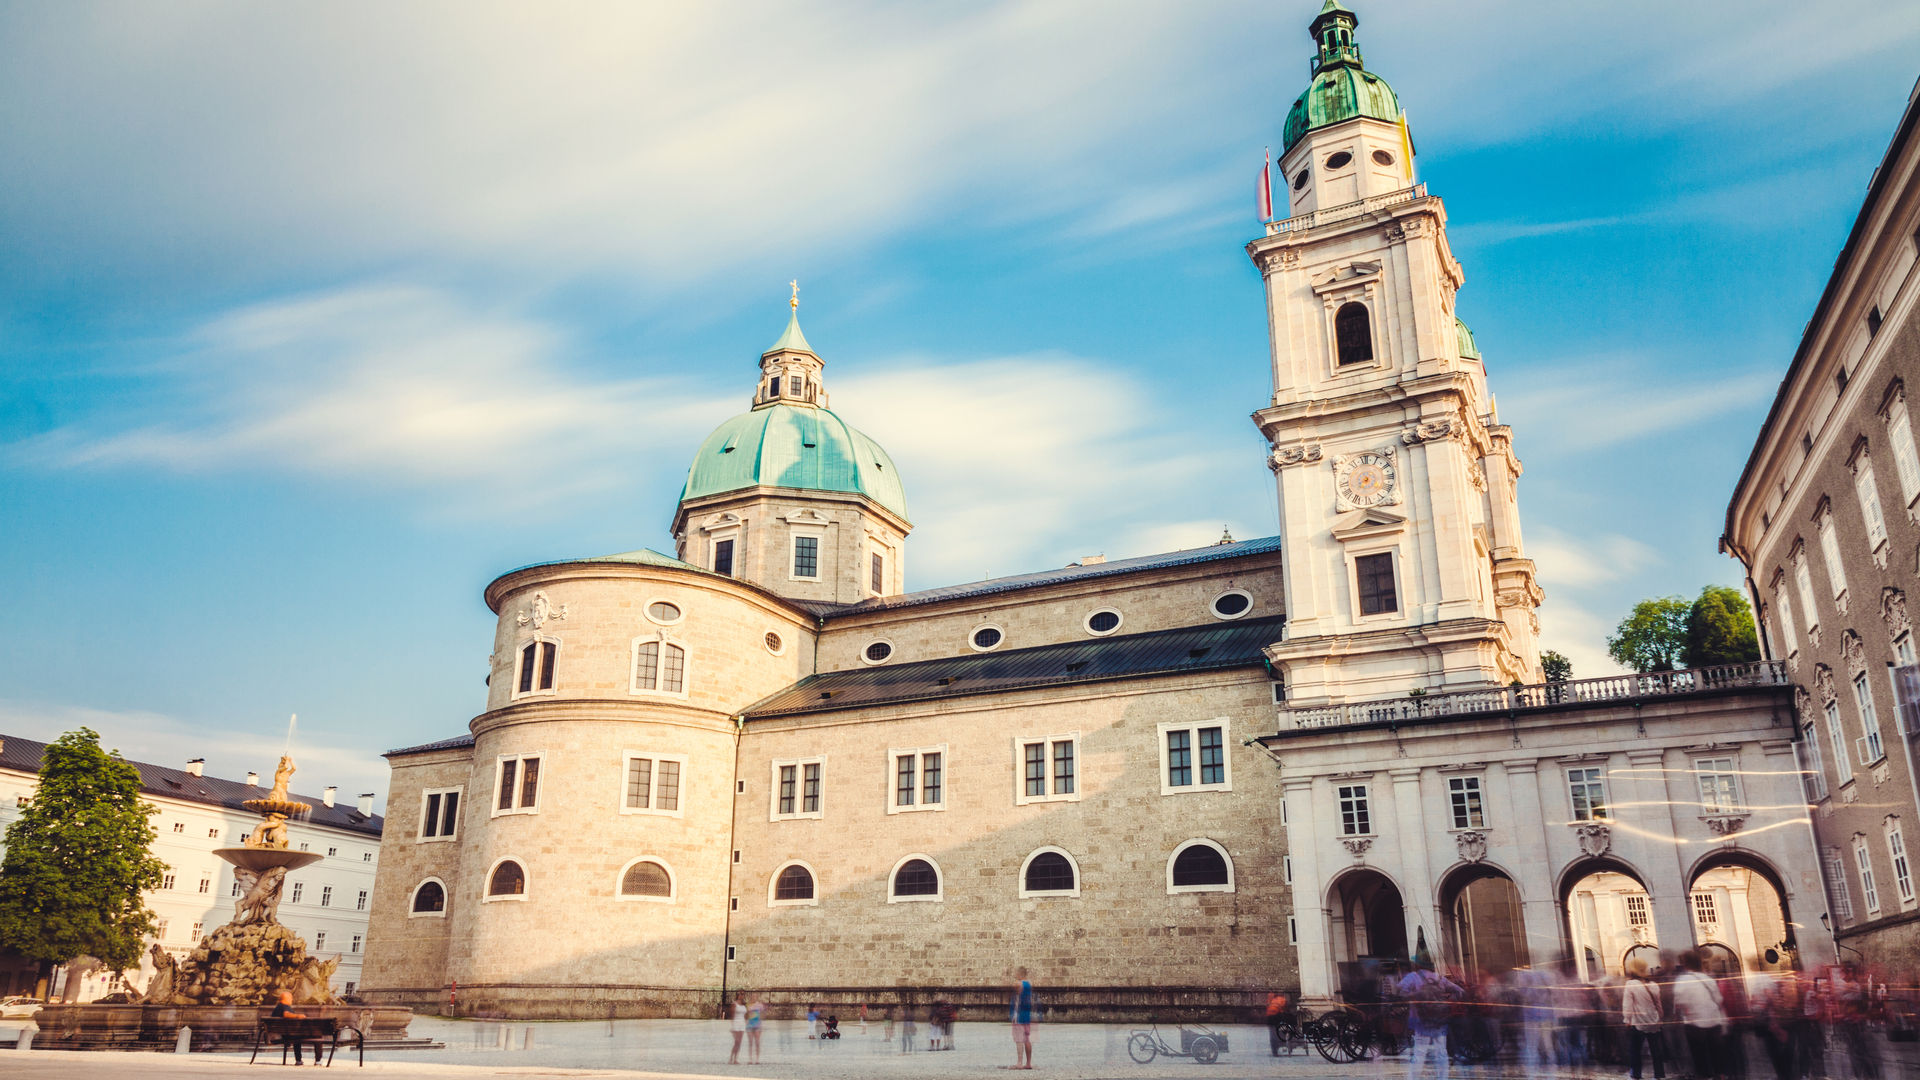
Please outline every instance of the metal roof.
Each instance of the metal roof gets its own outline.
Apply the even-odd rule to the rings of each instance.
[[[816,355],[806,340],[799,326],[796,309],[791,313],[789,324],[774,345],[764,352],[763,356],[782,351],[796,351]]]
[[[471,748],[475,743],[475,737],[471,734],[459,736],[430,743],[390,750],[383,756],[390,757],[427,753],[445,750]]]
[[[1119,560],[1082,565],[941,587],[887,597],[880,597],[845,606],[820,607],[817,612],[827,618],[873,611],[881,611],[964,598],[1002,593],[1023,589],[1278,552],[1281,546],[1280,537],[1274,536]]]
[[[757,407],[725,421],[710,434],[695,455],[679,502],[756,487],[839,492],[866,496],[904,520],[910,520],[899,472],[883,448],[828,409],[781,403]]]
[[[1259,665],[1264,664],[1263,648],[1280,637],[1284,615],[1122,636],[813,675],[743,711],[748,719],[816,713],[884,704],[946,699],[1031,688]]]
[[[241,804],[244,800],[264,798],[269,788],[211,776],[195,776],[183,770],[136,761],[128,761],[140,772],[142,793],[210,805],[247,813],[254,813]],[[327,807],[321,798],[313,795],[291,795],[295,800],[311,804],[313,810],[298,823],[323,826],[378,837],[382,834],[384,819],[381,815],[362,815],[352,801]],[[11,735],[0,736],[0,767],[38,774],[46,743]]]

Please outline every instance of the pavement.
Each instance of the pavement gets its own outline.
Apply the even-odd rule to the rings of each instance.
[[[369,1052],[364,1070],[385,1080],[474,1080],[478,1078],[619,1077],[683,1080],[762,1078],[769,1080],[932,1080],[951,1077],[1005,1077],[1014,1055],[1007,1024],[967,1023],[956,1024],[956,1051],[928,1052],[923,1024],[913,1052],[902,1054],[898,1037],[886,1042],[882,1024],[843,1024],[844,1038],[833,1043],[807,1040],[804,1022],[768,1021],[760,1065],[727,1065],[731,1035],[724,1021],[642,1020],[513,1023],[416,1017],[409,1033],[446,1043],[444,1050]],[[1210,1067],[1177,1056],[1139,1065],[1127,1055],[1126,1042],[1134,1025],[1038,1024],[1034,1027],[1035,1071],[1062,1080],[1194,1080],[1362,1078],[1369,1080],[1402,1080],[1408,1071],[1403,1058],[1336,1066],[1311,1053],[1270,1057],[1265,1029],[1251,1026],[1224,1027],[1230,1050]],[[246,1052],[190,1054],[5,1049],[12,1039],[0,1030],[0,1080],[17,1077],[53,1080],[229,1080],[271,1069],[283,1072],[277,1051],[250,1067]],[[1524,1080],[1620,1080],[1623,1069],[1525,1073]],[[1889,1058],[1882,1080],[1920,1080],[1920,1061],[1905,1052]],[[1514,1067],[1453,1068],[1451,1080],[1490,1080],[1522,1076]],[[356,1068],[357,1057],[343,1051],[333,1062],[334,1068]],[[1769,1080],[1771,1074],[1761,1060],[1749,1080]],[[1833,1080],[1867,1080],[1851,1077],[1837,1060]],[[1177,1029],[1162,1031],[1177,1046]]]

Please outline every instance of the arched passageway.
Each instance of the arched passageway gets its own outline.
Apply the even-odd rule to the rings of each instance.
[[[1794,937],[1785,894],[1773,869],[1751,853],[1733,850],[1714,853],[1695,865],[1689,887],[1689,912],[1695,946],[1716,974],[1731,975],[1745,972],[1789,970],[1793,967]]]
[[[1569,869],[1562,879],[1561,899],[1562,924],[1578,979],[1592,981],[1603,975],[1622,975],[1626,957],[1637,952],[1650,956],[1659,946],[1654,924],[1652,899],[1642,880],[1629,867],[1611,860],[1593,859]]]
[[[1370,959],[1405,960],[1409,955],[1403,902],[1399,889],[1384,875],[1374,870],[1358,869],[1342,875],[1330,886],[1329,905],[1332,924],[1330,938],[1336,963]]]
[[[1481,864],[1460,868],[1443,880],[1439,897],[1445,919],[1442,938],[1445,965],[1474,979],[1487,974],[1496,976],[1531,963],[1521,896],[1513,880],[1498,869]]]

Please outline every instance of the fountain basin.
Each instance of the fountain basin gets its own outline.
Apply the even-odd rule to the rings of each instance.
[[[215,849],[213,854],[235,866],[257,873],[262,873],[272,868],[281,867],[291,870],[306,866],[323,858],[321,854],[316,852],[269,848],[240,847]]]

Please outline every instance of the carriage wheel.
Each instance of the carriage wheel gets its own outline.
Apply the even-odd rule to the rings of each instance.
[[[1302,1032],[1306,1039],[1310,1041],[1314,1049],[1329,1063],[1344,1064],[1347,1060],[1339,1045],[1341,1032],[1337,1017],[1343,1014],[1332,1013],[1312,1020],[1303,1025]]]
[[[1190,1049],[1191,1055],[1196,1062],[1202,1064],[1211,1064],[1215,1062],[1220,1054],[1214,1038],[1202,1036],[1194,1039],[1191,1044]]]
[[[1347,1064],[1368,1059],[1372,1054],[1374,1035],[1374,1026],[1371,1022],[1348,1013],[1341,1013],[1336,1022],[1338,1037],[1337,1045]]]
[[[1157,1044],[1151,1036],[1145,1033],[1136,1033],[1128,1040],[1127,1047],[1129,1055],[1136,1063],[1146,1064],[1152,1062],[1158,1051]]]

